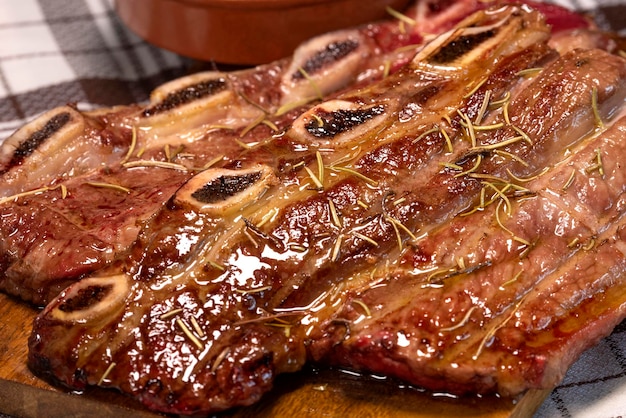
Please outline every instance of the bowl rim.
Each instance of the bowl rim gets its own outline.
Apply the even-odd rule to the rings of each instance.
[[[180,3],[195,7],[207,8],[238,9],[250,8],[259,9],[279,9],[305,7],[326,3],[339,3],[352,1],[354,0],[169,0],[175,3]]]

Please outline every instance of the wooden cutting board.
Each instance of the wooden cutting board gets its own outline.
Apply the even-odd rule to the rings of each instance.
[[[402,417],[424,418],[429,417],[459,417],[520,418],[531,417],[550,391],[531,391],[516,402],[509,399],[489,398],[456,399],[444,396],[433,396],[383,380],[376,380],[335,370],[308,370],[296,374],[280,376],[273,391],[256,405],[229,412],[225,417],[254,417],[265,418],[282,416],[315,417],[377,417],[381,418]],[[0,293],[0,413],[18,417],[109,417],[131,416],[144,417],[159,417],[160,415],[148,412],[134,401],[114,391],[95,388],[82,394],[69,393],[54,387],[32,375],[26,365],[27,343],[32,321],[38,310]]]

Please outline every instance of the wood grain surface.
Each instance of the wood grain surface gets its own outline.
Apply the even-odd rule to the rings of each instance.
[[[267,418],[272,417],[350,417],[369,418],[412,417],[416,418],[443,417],[526,418],[531,417],[550,391],[531,391],[515,402],[509,399],[486,398],[457,399],[444,396],[434,396],[384,380],[378,380],[337,370],[317,370],[309,369],[295,374],[280,376],[273,391],[256,405],[231,411],[220,416],[236,418],[251,417]],[[0,293],[0,413],[16,417],[32,418],[79,417],[159,417],[160,415],[148,412],[133,400],[114,391],[95,388],[80,394],[71,393],[54,387],[32,375],[26,365],[27,343],[32,321],[38,310]]]

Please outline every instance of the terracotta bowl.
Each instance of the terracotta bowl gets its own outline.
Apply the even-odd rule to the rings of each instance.
[[[410,0],[116,0],[115,5],[117,12],[126,25],[144,39],[158,46],[195,59],[220,63],[249,65],[272,61],[289,55],[302,41],[321,33],[365,23],[386,17],[386,6],[402,11]]]

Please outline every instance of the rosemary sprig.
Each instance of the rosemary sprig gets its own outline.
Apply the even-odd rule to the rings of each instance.
[[[507,151],[497,149],[493,151],[495,152],[494,153],[503,157],[507,157],[521,164],[525,167],[529,167],[530,166],[528,162],[524,161],[523,159],[516,155]]]
[[[325,172],[324,171],[324,163],[320,151],[316,151],[316,157],[318,169],[318,178],[323,185]]]
[[[576,247],[579,243],[580,239],[580,237],[576,237],[570,241],[567,245],[567,247],[571,249],[572,248]]]
[[[595,245],[596,241],[594,237],[591,237],[588,242],[588,243],[583,246],[582,249],[586,251],[588,251],[592,249]]]
[[[164,153],[166,161],[171,162],[172,158],[171,149],[170,144],[165,144],[164,149]]]
[[[508,108],[509,110],[509,105],[510,101],[508,100],[503,103],[502,110],[505,121],[507,125],[511,125],[511,122],[509,117],[509,113]]]
[[[269,290],[273,287],[271,286],[262,286],[264,287],[260,287],[252,289],[234,289],[235,292],[242,294],[250,294],[259,293],[264,291]]]
[[[379,245],[379,243],[373,239],[367,236],[356,231],[351,231],[352,234],[358,238],[363,240],[367,242],[376,247],[380,246]]]
[[[511,178],[520,183],[528,182],[536,179],[547,172],[549,169],[549,167],[544,167],[540,172],[535,175],[528,177],[524,178],[514,175],[509,168],[506,169],[507,173]]]
[[[190,319],[190,321],[197,335],[201,338],[205,336],[205,334],[203,330],[201,328],[197,320],[193,315]]]
[[[258,144],[258,142],[246,143],[240,140],[241,139],[234,138],[235,142],[244,149],[246,150],[250,150],[251,149],[256,145]]]
[[[340,252],[340,248],[342,243],[343,237],[343,235],[338,235],[334,243],[331,254],[331,261],[336,262],[339,258]]]
[[[503,203],[506,207],[506,212],[510,217],[511,211],[511,203],[507,195],[505,194],[509,186],[505,185],[501,191],[497,186],[490,182],[483,182],[483,185],[491,188],[500,199],[499,203]],[[510,231],[501,225],[503,229],[507,230],[509,233]],[[498,217],[498,213],[496,210],[496,217]],[[513,235],[515,234],[510,233]]]
[[[453,152],[453,148],[452,143],[450,137],[446,131],[441,125],[439,128],[440,132],[444,138],[446,143],[447,149],[448,147],[448,152],[452,153]]]
[[[382,78],[385,79],[389,76],[390,73],[391,63],[389,60],[385,60],[383,66]]]
[[[366,317],[371,317],[371,313],[370,309],[365,303],[360,300],[356,299],[352,300],[352,303],[359,305],[363,310],[365,313]]]
[[[241,131],[239,137],[242,138],[257,126],[261,124],[265,119],[266,115],[265,114],[261,114],[256,118]]]
[[[533,145],[533,142],[526,132],[525,132],[520,128],[514,125],[511,125],[511,126],[529,145]]]
[[[322,100],[323,99],[323,95],[321,90],[317,84],[309,74],[301,67],[299,67],[298,70],[307,81],[309,82],[316,93],[318,99]]]
[[[267,326],[277,328],[282,328],[284,331],[286,337],[289,337],[291,333],[291,329],[293,326],[292,324],[277,322],[269,322],[264,324]]]
[[[517,72],[516,75],[522,77],[532,77],[540,73],[543,69],[542,67],[535,67],[533,68],[528,68]]]
[[[226,267],[214,261],[208,261],[208,265],[212,266],[214,268],[223,272],[224,271],[226,271]]]
[[[181,308],[176,308],[178,309],[173,309],[169,311],[162,314],[159,318],[161,320],[165,320],[170,318],[182,312],[184,310]]]
[[[386,7],[386,12],[393,17],[409,25],[413,26],[417,24],[417,22],[413,19],[398,11],[389,6]]]
[[[124,163],[123,165],[125,168],[144,167],[154,167],[184,171],[188,171],[187,167],[183,165],[169,162],[158,161],[152,160],[135,160],[137,161],[132,161]]]
[[[258,109],[266,115],[269,114],[268,110],[266,109],[258,103],[254,101],[247,96],[243,92],[239,91],[238,94],[243,100],[254,107]]]
[[[373,186],[378,186],[378,182],[353,169],[351,168],[340,166],[331,166],[330,169],[334,171],[338,171],[348,173],[353,175],[359,178],[369,184]]]
[[[310,97],[305,97],[296,101],[288,102],[280,106],[276,111],[274,115],[277,116],[282,116],[290,111],[305,105],[317,99],[315,96]]]
[[[121,161],[122,165],[127,162],[133,153],[135,149],[137,142],[137,133],[135,125],[134,127],[133,125],[132,130],[131,143],[127,152],[125,156]]]
[[[478,111],[474,121],[475,126],[476,125],[480,125],[487,111],[491,97],[491,90],[487,90],[485,93],[482,104]]]
[[[8,202],[15,201],[20,198],[29,196],[33,196],[39,194],[59,188],[61,188],[62,198],[63,194],[67,195],[67,189],[61,186],[55,186],[53,187],[49,186],[45,186],[40,188],[35,189],[0,198],[0,205]]]
[[[412,143],[416,143],[420,141],[425,137],[430,134],[441,131],[439,130],[441,129],[437,126],[434,127],[424,132],[417,137],[412,141]]]
[[[459,165],[454,163],[444,162],[440,162],[439,164],[444,167],[450,169],[454,171],[462,171],[463,169],[463,167]]]
[[[361,146],[357,146],[355,149],[354,153],[347,154],[330,163],[327,167],[334,167],[348,162],[354,159],[360,154],[361,150]]]
[[[119,191],[125,193],[130,193],[131,190],[129,188],[119,185],[110,183],[102,182],[86,182],[85,184],[89,185],[90,186],[100,188],[104,188]]]
[[[226,347],[217,355],[211,367],[211,373],[215,373],[220,365],[230,352],[230,347]]]
[[[304,168],[313,182],[316,190],[320,191],[324,189],[324,187],[322,183],[315,173],[313,173],[313,172],[309,167],[305,166]]]
[[[256,225],[257,228],[260,228],[273,218],[279,213],[279,209],[275,208],[273,208],[267,212]]]
[[[525,140],[524,136],[520,135],[518,136],[512,137],[496,143],[492,144],[476,146],[471,148],[472,151],[477,151],[477,152],[493,150],[507,146],[518,142],[522,140]]]
[[[585,172],[590,173],[597,170],[600,175],[604,177],[604,168],[602,160],[601,151],[599,148],[595,150],[596,157],[595,155],[595,163],[588,167],[587,168]]]
[[[573,183],[575,179],[576,171],[576,170],[577,169],[573,168],[570,175],[564,184],[561,188],[562,191],[566,191]]]
[[[290,244],[288,247],[289,250],[301,253],[303,253],[307,251],[307,247],[304,246],[299,244]]]
[[[269,127],[272,131],[276,132],[280,130],[279,129],[277,125],[271,121],[267,119],[264,119],[261,123]]]
[[[97,384],[99,386],[101,386],[105,381],[108,377],[116,365],[116,363],[115,362],[111,362],[99,380]]]
[[[340,218],[337,212],[336,207],[332,199],[328,198],[329,209],[333,223],[336,227],[341,228],[343,226]]]
[[[176,321],[177,326],[178,326],[192,343],[199,349],[203,349],[204,346],[200,339],[193,334],[193,333],[185,323],[179,318],[177,318]]]
[[[463,96],[463,99],[466,99],[470,97],[488,80],[487,78],[483,78],[473,86],[469,92]]]
[[[522,244],[528,248],[532,247],[532,244],[528,241],[516,235],[509,229],[505,227],[500,218],[499,214],[501,206],[503,202],[504,201],[500,200],[497,205],[495,211],[495,216],[497,224],[505,231],[511,235],[513,240],[518,242]]]
[[[500,286],[499,287],[500,290],[504,290],[505,288],[511,284],[515,283],[517,281],[524,271],[522,268],[512,279],[511,279],[505,282]]]
[[[466,114],[461,111],[457,109],[457,112],[461,118],[461,124],[466,130],[472,147],[476,147],[477,143],[474,127],[474,125]]]
[[[396,240],[398,245],[398,249],[401,251],[402,251],[403,245],[402,238],[400,234],[399,230],[396,224],[392,222],[391,223],[392,227],[393,227],[396,238]]]
[[[436,270],[429,274],[427,278],[427,282],[429,283],[433,283],[433,281],[436,277],[438,282],[450,277],[458,272],[457,268],[441,268]]]
[[[487,131],[496,130],[502,128],[504,125],[504,123],[500,122],[496,123],[495,123],[488,125],[482,125],[474,124],[473,126],[473,130],[476,131]]]
[[[472,313],[473,313],[476,308],[476,306],[472,306],[466,313],[459,323],[456,324],[449,327],[440,328],[439,331],[442,332],[448,332],[453,331],[462,327],[468,323]]]
[[[459,177],[473,173],[475,173],[478,169],[482,161],[482,155],[477,153],[475,165],[470,168],[469,169],[456,174],[454,177]]]
[[[392,225],[401,229],[411,238],[411,240],[415,241],[418,239],[417,238],[413,232],[405,226],[402,222],[395,218],[387,214],[386,214],[384,218],[387,222],[391,223]]]
[[[595,120],[595,123],[598,128],[602,129],[604,128],[604,124],[602,120],[598,106],[598,91],[596,86],[594,86],[592,90],[592,109]]]
[[[500,329],[506,325],[511,318],[515,315],[524,299],[522,298],[514,307],[511,312],[501,323],[494,326],[488,331],[483,339],[482,339],[476,352],[472,357],[473,360],[477,360],[489,340],[494,337],[495,333]]]
[[[207,162],[207,163],[202,166],[202,169],[207,169],[213,166],[218,163],[224,159],[224,155],[220,155]]]
[[[503,99],[496,100],[491,102],[490,105],[491,108],[497,108],[504,105],[506,103],[511,100],[511,92],[507,91],[503,97],[501,98]]]

